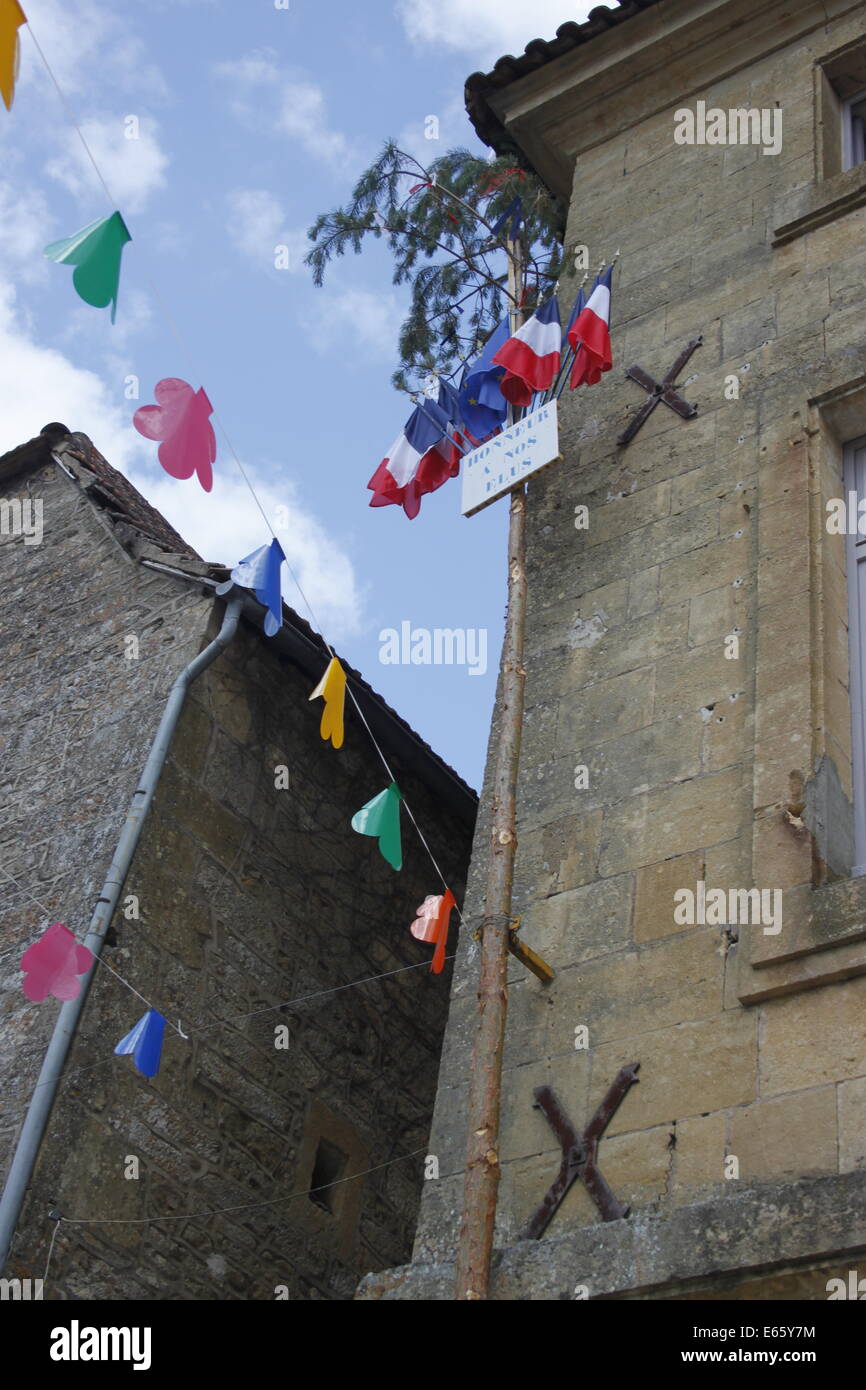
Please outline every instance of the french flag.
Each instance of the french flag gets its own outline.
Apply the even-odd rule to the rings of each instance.
[[[425,399],[415,410],[367,485],[373,493],[369,506],[378,507],[394,504],[402,506],[408,518],[412,519],[418,515],[422,496],[435,490],[459,472],[461,452],[451,436],[448,414],[433,399]]]
[[[493,357],[493,363],[507,368],[500,385],[501,394],[515,406],[529,406],[536,392],[547,390],[559,372],[562,334],[557,298],[553,295],[512,335]]]
[[[612,358],[609,328],[610,320],[612,265],[596,283],[585,305],[568,331],[568,341],[575,353],[569,385],[572,390],[582,384],[594,385],[599,382],[603,373],[611,370]]]

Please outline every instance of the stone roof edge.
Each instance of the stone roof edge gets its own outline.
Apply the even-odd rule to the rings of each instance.
[[[471,122],[479,138],[498,154],[515,155],[531,169],[526,156],[488,103],[488,95],[504,88],[656,5],[662,0],[625,0],[613,10],[607,5],[595,6],[584,23],[569,21],[558,27],[555,40],[533,39],[520,57],[506,55],[500,58],[489,73],[475,72],[468,77],[465,84],[465,105]]]
[[[82,440],[113,475],[117,472],[96,452],[87,436],[69,432],[63,425],[47,426],[42,434],[0,457],[0,484],[55,461],[75,481],[110,529],[115,540],[133,560],[162,570],[207,592],[230,577],[231,567],[202,560],[148,503],[147,508],[165,524],[161,537],[155,536],[134,521],[123,508],[123,499],[113,494],[105,480],[80,461]],[[356,694],[366,697],[365,717],[376,719],[385,738],[396,733],[405,750],[413,745],[469,806],[477,807],[477,793],[461,778],[352,666],[340,658],[347,675],[352,679]],[[293,608],[283,603],[285,638],[283,645],[292,661],[317,679],[322,675],[322,661],[329,659],[330,651],[324,639]],[[247,616],[259,619],[265,611],[248,589]],[[164,542],[174,536],[181,549],[166,550]],[[255,623],[263,640],[270,643],[278,639],[264,639],[260,620]],[[132,484],[127,485],[140,498]]]
[[[410,724],[400,716],[357,670],[335,652],[362,705],[363,712],[378,739],[393,745],[395,733],[404,753],[410,746],[418,750],[427,764],[436,769],[473,812],[477,809],[478,795],[451,766],[442,759]],[[325,639],[292,608],[283,601],[283,627],[273,638],[264,638],[262,622],[266,609],[257,600],[253,591],[242,589],[245,596],[244,615],[267,645],[277,648],[313,680],[318,681],[331,654]],[[142,554],[139,563],[171,573],[174,577],[208,591],[227,578],[231,572],[226,568],[213,566],[214,575],[203,576],[196,570],[185,569],[181,556],[169,565],[170,556],[162,555],[158,560]]]

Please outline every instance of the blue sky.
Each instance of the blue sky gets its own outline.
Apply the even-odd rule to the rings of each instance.
[[[469,783],[480,785],[505,607],[506,500],[469,519],[461,518],[456,480],[426,500],[412,523],[397,508],[369,509],[366,483],[408,415],[407,401],[389,386],[404,298],[390,284],[390,259],[381,246],[337,262],[320,290],[302,265],[306,229],[318,213],[346,201],[355,178],[389,136],[429,159],[458,143],[482,151],[461,107],[464,77],[590,10],[563,0],[457,0],[287,0],[148,0],[123,7],[98,0],[23,0],[23,7],[113,194],[111,206],[87,162],[25,29],[22,33],[20,77],[12,114],[0,114],[0,453],[22,442],[54,418],[86,433],[207,559],[232,563],[270,538],[221,437],[213,492],[169,478],[130,421],[137,405],[151,402],[154,382],[175,374],[205,387],[269,515],[281,505],[290,522],[280,537],[328,639]],[[77,300],[69,269],[43,260],[41,248],[113,210],[122,211],[134,238],[124,255],[117,321]],[[466,667],[382,665],[380,633],[405,621],[415,627],[487,630],[487,673],[470,677]],[[283,597],[308,619],[309,613],[287,575]],[[439,118],[439,141],[424,139],[425,117]],[[288,246],[289,270],[273,266],[277,245]],[[140,399],[126,399],[130,376],[139,378]]]

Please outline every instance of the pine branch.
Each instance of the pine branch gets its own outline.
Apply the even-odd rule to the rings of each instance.
[[[519,192],[525,211],[520,243],[525,265],[523,306],[529,313],[558,280],[563,266],[561,211],[541,184],[526,172],[509,167],[504,159],[489,162],[463,149],[450,150],[426,167],[389,140],[375,162],[359,176],[347,206],[319,215],[308,234],[312,246],[306,257],[315,285],[322,285],[330,262],[350,251],[359,255],[369,238],[386,241],[393,258],[392,283],[410,286],[410,303],[398,337],[399,365],[392,380],[403,390],[422,373],[449,376],[456,361],[464,360],[502,319],[503,305],[509,298],[501,265],[508,254],[506,234],[495,229]]]

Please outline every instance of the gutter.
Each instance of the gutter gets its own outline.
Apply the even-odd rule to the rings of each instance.
[[[143,771],[133,797],[110,866],[83,942],[95,957],[89,972],[82,978],[79,996],[61,1006],[18,1141],[0,1204],[0,1271],[5,1265],[68,1055],[82,1014],[110,924],[131,865],[191,683],[218,657],[236,634],[244,600],[235,595],[226,605],[221,628],[215,639],[180,672],[171,689]]]

